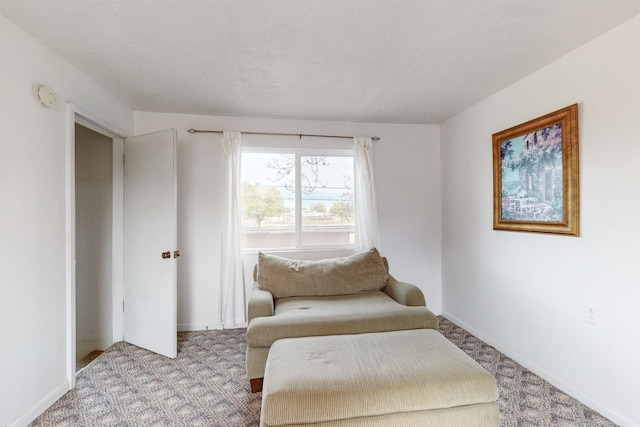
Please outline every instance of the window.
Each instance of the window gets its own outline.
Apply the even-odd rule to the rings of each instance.
[[[353,154],[351,150],[308,151],[247,149],[242,153],[241,199],[243,248],[257,249],[339,247],[354,245],[355,240],[354,210],[354,171]]]

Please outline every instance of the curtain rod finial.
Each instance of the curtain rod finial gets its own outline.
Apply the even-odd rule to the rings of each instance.
[[[375,136],[371,138],[372,140],[372,141],[376,142],[380,140],[380,137]]]
[[[191,128],[192,129],[188,129],[187,132],[193,134],[195,134],[197,131],[195,129]]]

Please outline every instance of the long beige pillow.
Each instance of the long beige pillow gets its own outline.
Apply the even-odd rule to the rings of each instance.
[[[297,260],[285,258],[260,252],[258,258],[258,265],[257,280],[260,288],[271,292],[275,298],[281,298],[295,296],[323,296],[352,294],[366,291],[383,289],[387,280],[387,272],[384,262],[377,249],[373,248],[368,251],[355,254],[348,257],[332,258],[316,261]]]

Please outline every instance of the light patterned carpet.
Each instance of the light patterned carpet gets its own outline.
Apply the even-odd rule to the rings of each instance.
[[[34,426],[98,426],[102,427],[149,426],[258,426],[261,400],[261,393],[250,393],[244,371],[245,329],[218,331],[184,332],[178,335],[178,358],[171,360],[123,342],[115,344],[78,374],[76,389],[67,393],[30,425]],[[455,344],[472,357],[497,378],[499,389],[500,426],[550,426],[611,427],[613,423],[556,388],[444,318],[440,317],[440,331]]]

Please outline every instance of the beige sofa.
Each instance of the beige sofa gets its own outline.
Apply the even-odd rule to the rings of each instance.
[[[260,253],[254,273],[254,285],[249,299],[248,314],[246,368],[252,392],[260,391],[269,349],[274,342],[283,338],[353,334],[419,329],[437,329],[437,318],[426,306],[423,294],[416,286],[398,281],[388,273],[388,262],[374,249],[347,257],[326,259],[318,261],[301,261]]]

